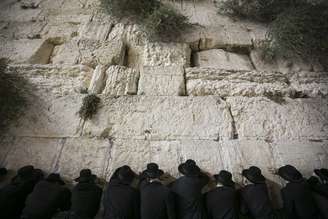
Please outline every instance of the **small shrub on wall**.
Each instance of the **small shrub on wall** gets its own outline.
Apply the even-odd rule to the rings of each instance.
[[[92,119],[93,116],[97,113],[100,102],[100,98],[97,96],[93,94],[91,94],[84,97],[81,108],[80,107],[79,114],[80,118],[84,119],[85,120]]]
[[[141,24],[145,27],[146,32],[154,39],[158,40],[177,39],[183,31],[191,26],[189,22],[188,23],[188,18],[176,11],[175,9],[164,4],[159,0],[101,0],[101,4],[102,8],[104,8],[106,12],[118,18],[122,18],[126,17],[131,18],[135,21]]]
[[[27,86],[27,81],[17,73],[13,72],[9,73],[6,72],[7,66],[7,60],[0,57],[0,131],[0,135],[3,134],[11,123],[15,121],[23,114],[25,109],[27,105],[27,99],[26,97],[28,89]]]

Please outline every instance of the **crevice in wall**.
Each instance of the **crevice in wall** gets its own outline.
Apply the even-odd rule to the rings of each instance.
[[[66,138],[62,138],[60,141],[61,147],[54,163],[53,170],[53,172],[58,172],[59,170],[59,164],[62,153],[67,139]]]
[[[231,122],[232,128],[232,132],[230,138],[232,140],[238,139],[239,137],[238,131],[236,127],[236,122],[234,117],[232,111],[230,104],[227,103],[227,107],[232,120]]]

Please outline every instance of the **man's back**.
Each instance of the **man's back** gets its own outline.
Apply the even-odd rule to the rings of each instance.
[[[223,187],[218,187],[213,190],[209,191],[206,195],[206,205],[209,219],[237,219],[238,217],[238,199],[237,194],[234,188],[225,186],[221,186]]]
[[[76,214],[79,216],[83,216],[91,218],[95,217],[99,209],[102,193],[102,189],[92,182],[88,182],[82,183],[80,182],[73,188],[72,193],[72,205],[71,210]]]
[[[70,191],[55,183],[50,182],[43,180],[36,185],[32,193],[28,196],[24,210],[22,215],[28,218],[39,219],[46,219],[51,218],[55,214],[58,209],[64,210],[68,210],[70,206]]]
[[[269,217],[271,216],[273,212],[269,198],[268,191],[265,183],[261,183],[263,184],[253,184],[245,186],[241,191],[242,203],[241,202],[242,206],[243,213],[248,212],[255,218],[262,218]]]
[[[300,182],[298,183],[288,183],[285,188],[282,189],[282,195],[285,209],[291,218],[316,218],[316,215],[318,210],[315,204],[315,202],[312,196],[311,191],[307,183],[305,182]]]
[[[141,219],[176,219],[175,212],[174,194],[166,187],[159,182],[155,181],[156,182],[147,183],[142,187],[141,192]]]
[[[109,183],[106,191],[103,202],[105,214],[104,212],[104,219],[138,219],[139,217],[140,199],[138,190],[134,189],[130,185],[122,183],[118,180],[114,179]]]

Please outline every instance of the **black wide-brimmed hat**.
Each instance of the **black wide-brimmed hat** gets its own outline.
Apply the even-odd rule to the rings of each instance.
[[[136,176],[136,175],[129,166],[125,165],[121,167],[118,170],[118,177],[120,181],[126,184],[131,184],[133,180]]]
[[[216,180],[216,181],[220,183],[224,186],[226,186],[233,187],[235,184],[232,179],[232,174],[230,172],[223,170],[219,172],[219,174],[214,175],[214,177]]]
[[[52,173],[45,179],[50,182],[55,182],[60,184],[61,185],[65,185],[65,182],[61,179],[60,174],[56,173]]]
[[[93,172],[89,169],[82,169],[80,172],[80,176],[74,180],[77,182],[80,182],[93,181],[97,179],[97,176],[91,173]]]
[[[279,168],[278,171],[278,175],[284,179],[290,182],[299,182],[303,181],[303,177],[302,175],[294,166],[290,165],[286,165],[284,166]]]
[[[3,176],[7,174],[8,172],[9,171],[5,168],[0,168],[0,176]]]
[[[265,183],[265,177],[262,175],[261,170],[261,169],[255,166],[251,166],[251,167],[242,171],[242,175],[247,178],[247,179],[253,183],[258,184]]]
[[[17,172],[17,175],[22,178],[26,178],[33,177],[34,171],[34,166],[30,165],[26,165],[28,166],[24,166],[20,168]]]
[[[164,174],[164,171],[160,169],[159,168],[158,164],[154,163],[149,163],[148,165],[147,163],[147,168],[144,172],[144,174],[151,179],[153,179],[158,178]]]
[[[315,169],[314,172],[322,181],[328,181],[328,169],[322,168],[320,169]]]
[[[183,175],[190,176],[198,176],[200,173],[200,169],[197,165],[195,161],[191,159],[189,159],[184,163],[180,164],[178,167],[179,172],[183,174]]]

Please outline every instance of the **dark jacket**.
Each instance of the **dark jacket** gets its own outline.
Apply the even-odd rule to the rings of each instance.
[[[320,212],[322,218],[324,219],[328,219],[328,184],[323,184],[319,182],[318,182],[314,184],[311,184],[312,191],[312,195]]]
[[[284,209],[290,219],[306,219],[313,218],[313,219],[317,218],[318,210],[316,206],[315,202],[312,196],[310,187],[304,180],[303,182],[292,183],[292,182],[288,183],[281,191],[282,196],[283,200]]]
[[[24,179],[18,176],[17,176],[13,178],[12,182],[4,187],[0,190],[0,218],[8,218],[12,219],[19,218],[24,207],[27,196],[32,192],[34,187],[37,182],[38,181],[34,178],[30,177],[31,178],[26,178]]]
[[[89,218],[93,218],[97,215],[100,205],[101,198],[102,194],[102,189],[99,187],[93,182],[80,182],[73,188],[72,193],[72,202],[71,211],[75,213],[76,215]]]
[[[36,185],[32,193],[28,197],[26,201],[26,205],[23,211],[22,216],[29,219],[49,219],[59,210],[65,211],[70,209],[70,205],[71,193],[67,188],[56,183],[43,180]]]
[[[174,196],[172,192],[165,186],[160,183],[161,182],[149,182],[142,185],[141,192],[141,219],[176,219],[175,204]]]
[[[233,187],[221,186],[223,187],[218,187],[212,190],[205,194],[206,199],[206,207],[207,211],[208,219],[238,219],[239,210],[238,209],[238,197],[237,193]]]
[[[201,176],[183,176],[176,180],[172,185],[172,191],[176,194],[176,198],[177,218],[182,219],[202,219],[206,218],[206,211],[204,203],[203,196],[201,192],[203,187],[208,183],[209,177],[204,174],[199,175]]]
[[[103,201],[104,211],[104,219],[140,219],[140,196],[138,190],[134,189],[128,184],[123,183],[117,179],[111,179],[105,192]]]
[[[255,219],[263,219],[272,218],[273,212],[273,210],[270,201],[268,192],[267,187],[265,183],[261,184],[254,184],[248,185],[243,188],[240,190],[241,200],[241,213],[252,217]]]

